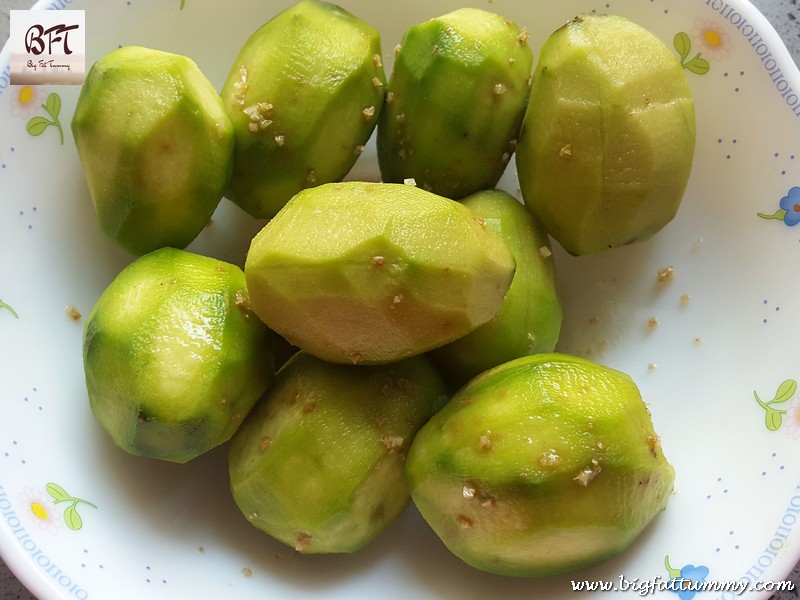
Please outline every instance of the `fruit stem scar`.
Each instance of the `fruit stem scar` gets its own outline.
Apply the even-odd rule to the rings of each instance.
[[[297,535],[295,547],[295,551],[302,552],[307,549],[310,545],[312,540],[312,536],[308,533],[302,532]]]

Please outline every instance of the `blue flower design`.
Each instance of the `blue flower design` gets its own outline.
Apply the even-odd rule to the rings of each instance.
[[[800,187],[796,186],[790,189],[786,196],[780,199],[780,208],[786,211],[786,214],[783,219],[788,226],[793,226],[800,223]]]
[[[669,557],[665,556],[665,563],[670,579],[668,589],[677,594],[680,600],[692,600],[697,593],[694,584],[700,584],[704,582],[709,573],[709,569],[704,566],[697,566],[690,564],[684,566],[680,569],[672,568],[669,562]]]
[[[786,196],[782,197],[779,202],[780,207],[776,212],[771,214],[767,213],[757,213],[758,216],[764,219],[782,220],[788,226],[794,226],[800,223],[800,186],[795,186],[790,188]]]
[[[695,566],[690,564],[681,568],[681,583],[685,585],[686,589],[680,589],[680,585],[676,586],[678,589],[674,590],[678,595],[681,600],[690,600],[696,595],[697,591],[691,587],[691,583],[703,583],[710,572],[706,566]]]

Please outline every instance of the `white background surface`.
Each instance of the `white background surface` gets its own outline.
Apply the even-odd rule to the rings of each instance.
[[[800,10],[797,0],[752,0],[754,5],[761,10],[777,30],[786,44],[796,62],[800,64]],[[0,560],[0,600],[35,600]],[[9,10],[13,8],[26,8],[31,6],[33,0],[0,0],[0,46],[4,45],[8,37],[9,17]],[[777,594],[773,600],[787,600],[800,597],[800,592],[796,591]],[[800,589],[800,564],[791,575],[792,582]]]

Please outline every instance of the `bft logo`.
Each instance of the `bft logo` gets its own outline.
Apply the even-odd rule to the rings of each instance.
[[[80,28],[78,24],[69,25],[62,23],[46,29],[41,24],[35,24],[28,29],[25,36],[25,47],[27,52],[38,56],[47,51],[47,55],[52,55],[54,44],[57,51],[60,47],[62,53],[66,55],[70,55],[74,53],[69,46],[69,32]]]
[[[82,84],[85,78],[85,12],[81,10],[11,10],[10,15],[10,37],[9,44],[11,49],[10,72],[10,84],[15,85],[56,84]]]

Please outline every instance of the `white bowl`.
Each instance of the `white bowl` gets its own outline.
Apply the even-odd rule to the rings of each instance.
[[[0,554],[25,585],[41,599],[130,598],[544,598],[572,597],[573,581],[608,581],[638,596],[650,582],[664,582],[679,573],[719,584],[782,580],[800,558],[800,395],[797,391],[800,297],[794,277],[800,274],[800,232],[793,220],[800,205],[800,75],[769,23],[745,0],[682,2],[647,0],[535,2],[496,0],[477,3],[528,28],[535,55],[548,34],[580,11],[621,13],[656,33],[670,48],[680,32],[688,79],[696,96],[698,130],[696,160],[686,196],[677,218],[649,242],[579,259],[555,251],[566,316],[560,350],[586,355],[631,374],[641,388],[678,479],[669,506],[623,556],[577,574],[540,580],[505,578],[474,571],[449,554],[412,507],[368,549],[348,556],[301,556],[248,525],[229,497],[224,447],[182,467],[131,457],[114,448],[91,415],[84,386],[81,358],[82,322],[64,313],[67,305],[86,315],[105,286],[133,258],[100,234],[68,127],[80,86],[9,87],[7,70],[0,78],[0,376],[4,396],[0,424]],[[120,45],[137,44],[190,55],[219,88],[244,39],[288,2],[183,0],[41,2],[38,6],[86,10],[88,64]],[[456,1],[373,2],[342,0],[342,5],[381,30],[387,74],[391,68],[392,49],[408,26],[460,6]],[[262,226],[225,200],[209,227],[189,249],[241,264],[251,236]],[[55,120],[35,136],[27,128],[51,93],[59,96],[63,144]],[[377,179],[374,145],[370,145],[349,178]],[[516,174],[510,168],[501,185],[516,194]],[[670,280],[658,282],[660,269],[674,267]],[[8,49],[0,57],[0,68],[9,66]]]

